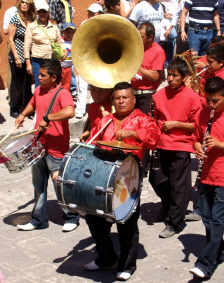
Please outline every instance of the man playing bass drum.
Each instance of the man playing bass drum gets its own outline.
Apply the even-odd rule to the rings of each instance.
[[[107,141],[112,141],[121,140],[125,143],[142,147],[142,149],[131,151],[140,159],[142,159],[145,148],[155,148],[160,132],[154,120],[137,109],[134,109],[136,100],[130,84],[125,82],[117,84],[114,88],[112,94],[112,102],[116,110],[115,114],[110,114],[104,117],[99,121],[98,130],[100,130],[111,118],[112,121],[103,132],[98,140]],[[93,238],[96,243],[97,258],[84,266],[85,269],[90,271],[101,270],[106,270],[117,269],[116,280],[128,280],[136,269],[137,252],[139,237],[139,232],[137,222],[139,217],[140,205],[138,202],[136,210],[124,224],[117,223],[120,245],[120,249],[121,253],[119,259],[115,252],[113,246],[110,236],[110,231],[112,224],[101,217],[93,215],[86,215],[86,220]],[[128,153],[126,149],[124,153]]]

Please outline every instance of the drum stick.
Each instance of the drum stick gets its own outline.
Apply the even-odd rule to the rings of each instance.
[[[0,140],[0,145],[8,139],[12,134],[19,126],[20,125],[16,125],[7,135]]]
[[[26,132],[12,137],[14,139],[22,137],[27,135],[32,134],[37,131],[39,130],[35,129],[32,129],[34,130],[30,130]]]
[[[90,141],[86,144],[91,144],[98,136],[112,121],[112,117],[111,119],[109,119],[105,125],[93,136],[91,140],[88,140]]]

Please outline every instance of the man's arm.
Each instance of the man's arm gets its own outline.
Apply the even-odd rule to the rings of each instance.
[[[140,67],[139,72],[140,73],[147,79],[153,82],[157,82],[160,78],[161,72],[159,71],[149,70],[145,69],[142,67]]]
[[[181,14],[180,21],[181,37],[182,40],[185,41],[187,40],[187,36],[185,30],[186,17],[189,11],[190,10],[184,7]]]
[[[70,119],[70,118],[74,117],[75,112],[74,111],[74,107],[72,106],[67,106],[63,108],[59,111],[55,113],[49,113],[47,117],[49,121],[54,121]]]
[[[217,31],[217,36],[221,36],[220,23],[220,17],[218,12],[217,9],[214,13],[214,18],[213,18]]]
[[[168,132],[173,129],[178,129],[187,131],[191,133],[195,131],[195,127],[194,123],[183,122],[177,121],[167,121],[163,123],[162,127],[162,131],[166,132],[164,133]]]

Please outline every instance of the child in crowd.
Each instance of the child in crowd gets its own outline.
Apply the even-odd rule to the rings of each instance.
[[[189,271],[196,276],[202,278],[210,277],[215,270],[218,264],[224,261],[224,242],[223,238],[224,230],[224,133],[223,129],[224,119],[224,80],[219,77],[213,77],[206,80],[205,88],[207,103],[207,107],[204,107],[200,112],[196,121],[196,125],[197,141],[194,145],[198,159],[203,159],[203,164],[199,187],[200,197],[199,202],[199,206],[202,219],[206,232],[206,242],[195,264],[195,267]],[[213,116],[210,112],[214,112]]]
[[[62,27],[62,33],[64,41],[64,45],[66,49],[67,53],[67,56],[65,60],[61,62],[62,72],[62,86],[66,89],[70,91],[72,76],[72,59],[71,55],[72,39],[74,34],[76,30],[76,28],[75,24],[71,23],[65,23]]]

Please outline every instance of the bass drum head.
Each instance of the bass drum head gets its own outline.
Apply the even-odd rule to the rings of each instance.
[[[139,189],[139,166],[137,160],[133,156],[129,155],[123,162],[119,169],[114,181],[114,192],[112,202],[114,216],[117,222],[124,223],[134,212],[138,202],[140,194]]]

